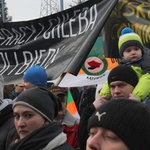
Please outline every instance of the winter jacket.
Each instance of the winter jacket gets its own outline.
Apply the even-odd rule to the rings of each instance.
[[[13,115],[12,106],[10,103],[9,105],[7,105],[4,109],[0,110],[0,150],[7,150],[7,147],[8,149],[10,143],[11,143],[13,137],[16,132],[14,123],[14,119]]]
[[[81,115],[83,110],[84,110],[86,106],[92,104],[93,103],[95,99],[96,87],[95,85],[87,87],[82,87],[84,88],[80,91],[79,100],[79,114]]]
[[[49,124],[38,129],[34,131],[33,132],[22,139],[20,140],[16,143],[11,144],[9,150],[43,150],[74,150],[66,141],[66,136],[62,131],[61,124],[59,123],[54,122],[54,123]]]

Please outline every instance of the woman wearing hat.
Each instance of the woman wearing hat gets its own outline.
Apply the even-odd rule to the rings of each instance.
[[[67,144],[66,140],[66,136],[62,131],[61,126],[59,123],[53,122],[54,117],[57,115],[59,110],[58,105],[58,98],[47,90],[43,88],[30,88],[32,89],[28,89],[20,94],[14,101],[13,106],[13,110],[15,118],[14,120],[16,129],[17,131],[17,136],[12,144],[11,143],[10,150],[52,150],[50,149],[57,150],[74,150],[71,146]]]

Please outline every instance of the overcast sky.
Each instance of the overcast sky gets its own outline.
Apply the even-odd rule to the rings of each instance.
[[[40,17],[40,13],[41,3],[43,0],[5,0],[8,10],[9,17],[10,16],[12,16],[14,22],[15,21],[23,21],[35,19]],[[64,3],[66,3],[72,0],[64,0]],[[59,2],[61,1],[59,0],[54,0]]]

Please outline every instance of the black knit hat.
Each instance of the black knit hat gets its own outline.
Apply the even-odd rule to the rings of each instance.
[[[42,88],[30,88],[32,89],[28,89],[20,94],[14,101],[13,104],[13,108],[17,105],[23,105],[29,107],[33,109],[40,114],[50,122],[53,122],[54,117],[56,117],[58,113],[59,109],[58,101],[58,97],[47,90],[48,89]]]
[[[136,86],[138,82],[138,78],[135,72],[131,67],[123,65],[119,65],[121,66],[118,66],[112,69],[109,74],[108,77],[108,84],[110,85],[111,82],[118,81],[123,81],[133,86],[134,87]]]
[[[113,132],[127,145],[130,150],[149,150],[150,148],[150,108],[148,107],[144,104],[140,102],[134,100],[124,99],[119,99],[117,100],[113,99],[102,106],[93,114],[89,120],[88,125],[88,131],[89,131],[91,127],[103,127]]]

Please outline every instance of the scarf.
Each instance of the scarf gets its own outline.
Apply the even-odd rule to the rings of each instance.
[[[24,138],[18,141],[18,142],[11,145],[9,150],[34,150],[32,149],[37,150],[41,150],[46,147],[46,145],[61,133],[62,133],[62,130],[60,124],[58,126],[58,123],[53,123],[49,124],[45,126],[40,128],[28,135]],[[56,142],[58,142],[57,140]]]

